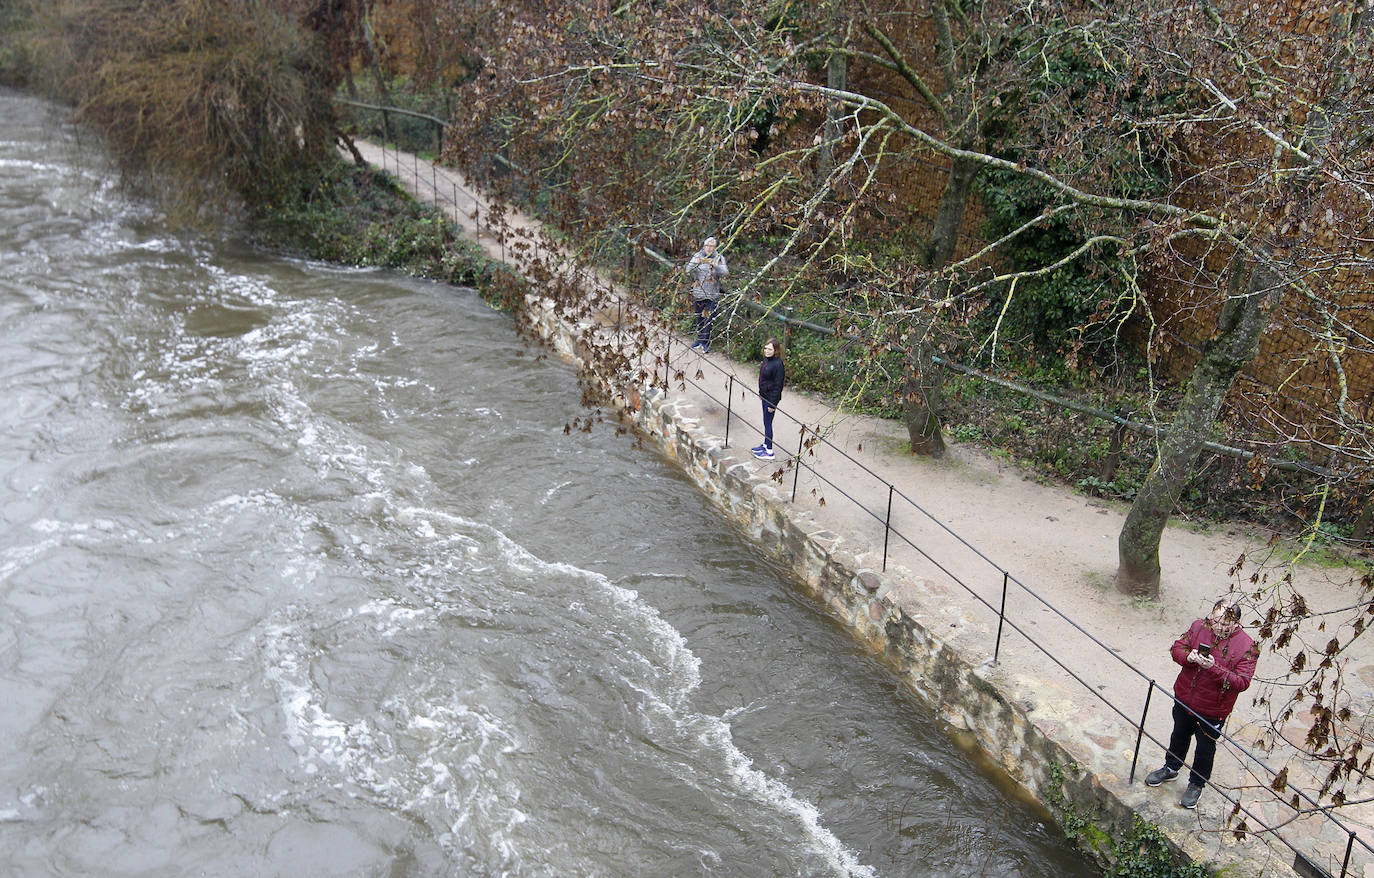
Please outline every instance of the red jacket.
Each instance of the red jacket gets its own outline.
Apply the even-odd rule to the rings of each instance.
[[[1179,701],[1199,714],[1210,719],[1223,719],[1231,712],[1239,694],[1249,687],[1255,671],[1259,648],[1239,626],[1229,637],[1219,641],[1215,631],[1202,619],[1194,621],[1186,633],[1173,644],[1171,651],[1172,659],[1182,668],[1174,684],[1174,692]],[[1213,644],[1212,655],[1216,662],[1210,669],[1186,661],[1188,654],[1200,644]]]

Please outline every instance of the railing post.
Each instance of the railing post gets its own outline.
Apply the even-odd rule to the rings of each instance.
[[[383,170],[386,171],[386,154],[385,145],[387,141],[391,140],[391,131],[389,117],[389,113],[384,109],[382,113],[384,134],[384,138],[382,146],[383,160]]]
[[[1000,653],[1000,643],[1002,635],[1005,618],[1005,609],[1009,578],[1009,573],[1003,570],[1003,577],[1001,601],[999,612],[998,628],[995,643],[993,663],[997,665]]]
[[[1137,765],[1144,732],[1144,727],[1150,706],[1153,690],[1155,685],[1154,681],[1150,679],[1147,696],[1138,730],[1128,781],[1128,785],[1133,783]]]
[[[792,489],[791,502],[795,503],[795,499],[797,490],[799,475],[804,447],[804,440],[806,428],[804,423],[800,427],[798,452],[793,462],[794,466],[794,481]]]
[[[1349,833],[1347,844],[1340,875],[1340,878],[1346,878],[1347,874],[1353,846],[1357,834],[1352,829]]]
[[[670,390],[671,376],[671,347],[673,335],[671,331],[667,331],[667,344],[665,350],[665,359],[664,386],[665,394]]]
[[[889,483],[889,494],[887,504],[887,511],[885,519],[885,527],[882,569],[885,573],[888,555],[889,538],[891,527],[891,511],[893,498],[895,489],[893,485]]]
[[[734,376],[732,372],[729,377],[729,382],[727,392],[727,413],[725,426],[724,447],[729,448],[729,439],[733,397],[733,392]]]

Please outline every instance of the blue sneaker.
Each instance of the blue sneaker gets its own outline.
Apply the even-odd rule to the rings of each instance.
[[[763,448],[754,450],[754,456],[758,459],[768,461],[775,460],[775,454],[771,448],[763,447]]]
[[[760,444],[750,449],[750,453],[756,455],[766,450],[767,446],[764,444]]]

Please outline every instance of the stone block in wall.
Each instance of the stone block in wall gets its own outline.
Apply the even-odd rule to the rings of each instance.
[[[775,555],[779,554],[780,548],[783,544],[782,537],[774,527],[770,526],[770,522],[765,521],[758,532],[758,539],[761,546],[770,553]]]
[[[746,506],[755,495],[755,488],[752,474],[747,466],[737,463],[729,464],[722,461],[720,476],[723,486],[723,493],[729,496],[736,505],[741,506]]]

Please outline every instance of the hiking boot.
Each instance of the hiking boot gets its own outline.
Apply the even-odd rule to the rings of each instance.
[[[1204,787],[1190,782],[1182,796],[1179,803],[1182,808],[1189,809],[1195,809],[1198,803],[1201,794]]]
[[[1178,775],[1178,771],[1166,767],[1162,767],[1149,773],[1146,777],[1144,782],[1147,786],[1154,787],[1161,785],[1162,783],[1174,780]]]

